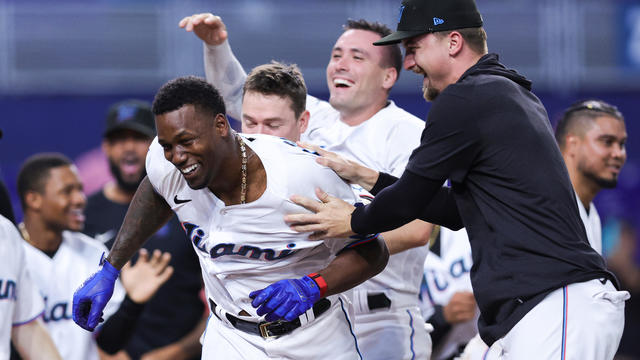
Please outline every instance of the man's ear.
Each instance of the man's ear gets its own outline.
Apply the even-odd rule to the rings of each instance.
[[[221,113],[219,113],[215,116],[214,121],[214,126],[219,135],[225,137],[228,135],[229,131],[229,124],[225,114]]]
[[[388,91],[394,86],[398,78],[398,72],[395,67],[389,67],[385,69],[383,83],[383,88],[384,88]]]
[[[300,133],[301,134],[305,132],[309,124],[310,113],[307,109],[306,111],[305,109],[298,119],[299,134]]]
[[[28,191],[25,195],[25,204],[28,209],[38,210],[42,207],[43,197],[39,192],[33,191]],[[27,208],[22,210],[26,212]]]
[[[464,39],[461,34],[457,31],[453,31],[449,34],[448,38],[448,42],[449,46],[448,49],[450,56],[454,56],[458,55],[461,51],[464,43]]]

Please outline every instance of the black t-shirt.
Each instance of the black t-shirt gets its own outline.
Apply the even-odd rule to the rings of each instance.
[[[458,82],[447,87],[437,98],[430,109],[419,147],[414,150],[405,172],[398,182],[382,191],[371,204],[372,209],[357,209],[352,216],[352,227],[358,231],[371,232],[380,231],[382,210],[373,212],[376,201],[390,199],[389,204],[377,204],[379,209],[409,209],[420,218],[419,207],[426,208],[433,194],[446,195],[446,191],[438,191],[439,184],[450,178],[457,210],[469,234],[474,265],[471,270],[472,285],[481,313],[479,328],[483,340],[489,345],[504,335],[530,310],[550,292],[567,284],[607,277],[617,284],[614,276],[605,269],[604,260],[589,245],[565,164],[556,143],[543,104],[530,92],[530,82],[498,62],[497,55],[488,54],[466,72]],[[391,200],[401,198],[406,193],[405,204],[392,204]],[[405,213],[404,219],[388,217],[398,223],[407,221]],[[416,197],[427,202],[416,205]],[[418,188],[417,183],[430,189]],[[377,227],[363,225],[375,223]]]
[[[174,274],[158,291],[146,305],[137,323],[136,328],[131,340],[126,349],[133,359],[137,359],[143,354],[149,351],[177,341],[194,329],[202,317],[204,309],[204,305],[199,294],[202,287],[202,280],[200,267],[198,259],[177,218],[173,216],[169,223],[162,228],[142,246],[151,252],[156,249],[170,252],[172,256],[170,264],[174,267]],[[110,249],[126,214],[128,206],[110,201],[105,197],[103,192],[99,191],[89,197],[86,211],[85,233],[103,242]]]

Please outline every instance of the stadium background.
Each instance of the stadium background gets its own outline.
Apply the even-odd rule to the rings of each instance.
[[[326,100],[328,94],[324,72],[330,50],[346,18],[364,18],[382,21],[395,30],[399,0],[260,0],[172,1],[133,0],[89,1],[0,0],[0,128],[5,133],[0,142],[0,176],[9,186],[15,210],[21,218],[14,182],[21,162],[32,153],[58,150],[78,162],[87,192],[93,192],[108,179],[108,168],[99,148],[107,107],[114,102],[131,97],[151,100],[158,87],[171,78],[191,74],[203,76],[202,45],[196,37],[178,28],[177,23],[184,16],[199,12],[213,12],[222,16],[229,29],[232,48],[246,69],[273,59],[297,63],[303,71],[310,93]],[[542,99],[553,125],[565,108],[576,100],[597,97],[616,105],[625,114],[628,134],[628,159],[616,189],[601,192],[595,201],[602,218],[605,253],[615,244],[621,219],[631,222],[638,230],[640,223],[640,128],[640,1],[591,0],[477,0],[489,38],[489,50],[500,54],[503,62],[533,80],[534,92]],[[420,96],[421,77],[404,72],[391,94],[393,101],[423,119],[429,107]],[[635,255],[640,265],[640,254]]]

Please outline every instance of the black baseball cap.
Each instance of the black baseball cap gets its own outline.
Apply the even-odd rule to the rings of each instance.
[[[483,24],[482,17],[478,11],[474,0],[406,0],[402,2],[398,19],[397,31],[373,43],[375,45],[386,45],[398,43],[402,40],[426,33],[454,30],[465,28],[481,27]]]
[[[108,137],[118,130],[133,130],[151,138],[156,137],[156,131],[154,117],[151,110],[151,106],[147,102],[136,100],[126,100],[112,105],[109,109],[106,120],[106,128],[103,137]]]

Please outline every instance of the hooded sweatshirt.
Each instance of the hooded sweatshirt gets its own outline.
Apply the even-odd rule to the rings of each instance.
[[[566,285],[600,278],[609,279],[618,287],[616,277],[606,270],[604,260],[589,245],[566,168],[543,105],[531,91],[531,81],[499,63],[497,54],[487,54],[463,74],[457,82],[446,87],[434,101],[428,115],[420,146],[415,149],[403,175],[395,184],[384,189],[369,206],[357,208],[352,215],[352,228],[358,232],[381,232],[385,222],[405,223],[389,215],[388,209],[404,208],[406,218],[416,214],[408,214],[446,201],[430,202],[436,196],[451,196],[455,201],[454,206],[469,234],[473,261],[471,277],[475,297],[481,312],[478,331],[488,346],[503,336],[523,317],[549,293]],[[452,187],[444,192],[437,189],[447,178]],[[428,221],[434,217],[417,216]]]

